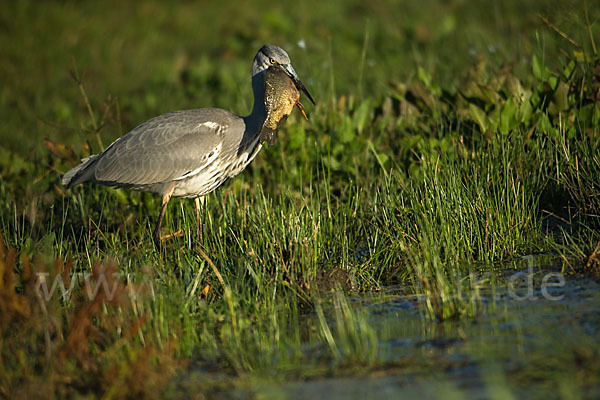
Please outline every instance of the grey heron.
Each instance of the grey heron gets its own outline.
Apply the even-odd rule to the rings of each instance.
[[[253,108],[249,116],[241,117],[223,109],[207,108],[178,111],[163,114],[146,121],[115,141],[101,153],[82,159],[81,163],[63,176],[62,183],[68,188],[87,182],[129,188],[135,190],[156,193],[162,197],[162,205],[152,237],[156,246],[160,249],[160,228],[170,197],[195,198],[197,211],[199,207],[199,199],[219,187],[223,182],[244,170],[255,157],[265,141],[272,145],[276,129],[296,105],[304,112],[299,101],[299,92],[303,91],[314,105],[313,99],[293,68],[288,54],[278,46],[266,44],[257,52],[252,65]]]

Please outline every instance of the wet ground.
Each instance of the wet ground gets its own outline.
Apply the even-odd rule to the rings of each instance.
[[[420,300],[402,287],[389,287],[378,293],[352,297],[351,305],[367,312],[369,324],[377,332],[378,366],[363,372],[354,369],[351,373],[307,380],[254,385],[251,391],[237,390],[226,395],[239,398],[333,399],[392,398],[498,398],[600,398],[600,284],[592,277],[552,267],[552,257],[527,257],[514,263],[511,268],[481,274],[482,285],[478,295],[482,310],[476,317],[440,322],[428,319],[420,309]]]
[[[389,288],[371,299],[357,298],[355,303],[368,310],[371,324],[378,331],[380,358],[385,361],[382,367],[363,376],[336,377],[264,387],[259,393],[268,397],[280,397],[293,399],[407,398],[600,398],[600,355],[600,284],[588,276],[560,270],[544,263],[553,261],[551,257],[525,257],[510,269],[481,275],[482,281],[493,275],[497,281],[479,291],[484,310],[478,317],[452,321],[438,322],[425,320],[413,295],[403,293],[402,288]]]

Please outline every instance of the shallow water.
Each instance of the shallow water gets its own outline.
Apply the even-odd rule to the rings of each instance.
[[[361,376],[336,377],[262,387],[258,393],[268,397],[280,397],[292,399],[321,398],[333,399],[406,397],[411,398],[557,398],[600,398],[600,296],[600,285],[591,277],[572,274],[542,265],[546,258],[524,258],[514,266],[522,268],[494,272],[496,283],[481,290],[480,295],[486,310],[477,317],[455,321],[437,322],[424,319],[413,296],[403,293],[402,288],[387,288],[382,294],[371,299],[355,299],[355,303],[368,310],[370,324],[378,331],[380,359],[384,360],[382,367]]]
[[[481,280],[487,279],[478,294],[483,310],[476,317],[440,322],[428,319],[420,309],[421,302],[402,287],[389,287],[375,294],[351,297],[351,306],[366,312],[369,324],[378,334],[376,367],[363,372],[354,370],[341,376],[325,377],[299,381],[253,384],[251,391],[237,390],[226,395],[241,398],[249,397],[299,399],[407,398],[600,398],[600,284],[588,276],[574,274],[550,267],[548,256],[519,259],[511,268],[480,275]]]

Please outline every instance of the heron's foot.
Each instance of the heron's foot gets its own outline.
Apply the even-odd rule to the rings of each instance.
[[[175,232],[168,234],[160,236],[159,235],[159,240],[161,244],[166,241],[172,239],[176,237],[181,237],[185,236],[187,231],[183,229],[182,229]],[[196,231],[196,239],[199,244],[202,240],[202,226],[200,225]],[[190,233],[190,235],[193,231],[193,229]]]
[[[164,241],[169,240],[175,237],[179,237],[184,236],[185,232],[186,231],[182,229],[175,232],[161,236],[160,238],[161,242]]]
[[[162,245],[164,241],[169,240],[175,237],[179,237],[184,235],[185,231],[183,230],[179,230],[179,231],[164,235],[161,236],[159,232],[154,232],[152,236],[153,242],[155,246],[159,252],[162,248]]]

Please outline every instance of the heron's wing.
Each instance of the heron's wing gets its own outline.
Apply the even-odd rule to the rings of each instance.
[[[217,109],[201,109],[182,111],[160,115],[140,125],[111,144],[98,158],[94,166],[94,177],[97,182],[126,185],[142,185],[165,182],[180,179],[197,173],[217,158],[222,150],[223,136],[229,129],[239,129],[241,138],[244,128],[239,126],[241,119],[226,111]]]

